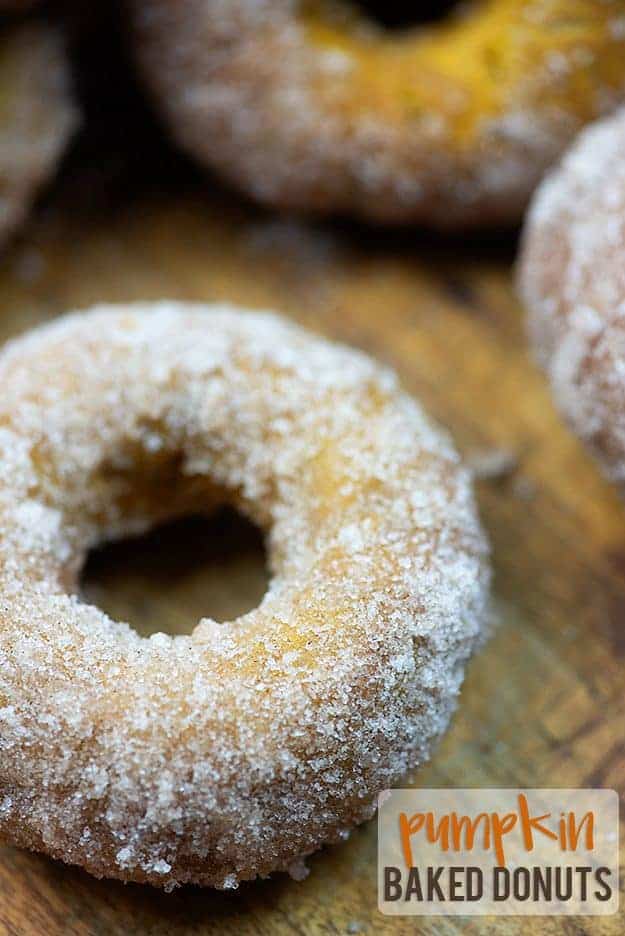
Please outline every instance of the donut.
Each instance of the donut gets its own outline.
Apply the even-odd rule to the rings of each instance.
[[[0,107],[0,246],[4,245],[9,237],[25,218],[37,193],[54,172],[62,154],[78,123],[77,112],[70,93],[68,69],[61,39],[53,28],[42,23],[30,23],[4,30],[0,36],[0,80],[1,84]]]
[[[286,211],[347,215],[382,223],[421,223],[442,229],[519,222],[533,188],[583,124],[616,107],[625,97],[625,3],[621,0],[505,0],[467,3],[438,22],[393,32],[380,27],[346,3],[294,0],[133,0],[138,63],[154,101],[178,142],[204,165],[218,170],[233,184],[260,201]]]
[[[283,869],[301,877],[304,857],[326,842],[338,842],[374,811],[376,795],[424,759],[454,710],[466,660],[484,633],[489,579],[486,543],[477,519],[469,479],[448,439],[398,387],[395,376],[363,354],[325,341],[271,314],[166,302],[102,308],[62,318],[10,343],[0,356],[0,800],[0,834],[11,842],[82,866],[93,874],[171,887],[185,882],[231,889],[242,881]],[[144,530],[165,518],[226,503],[233,504],[265,530],[272,579],[260,606],[227,625],[203,618],[190,636],[152,635],[148,639],[80,599],[77,582],[81,565],[91,546]]]
[[[528,309],[528,324],[531,342],[539,361],[547,370],[557,404],[572,427],[598,459],[609,477],[625,489],[625,111],[621,110],[586,129],[566,155],[560,167],[545,179],[532,202],[524,232],[518,272],[519,291]]]

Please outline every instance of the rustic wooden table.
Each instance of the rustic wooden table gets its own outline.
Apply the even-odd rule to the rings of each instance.
[[[503,470],[478,482],[479,506],[493,547],[498,621],[493,639],[471,665],[452,729],[415,782],[428,786],[606,786],[625,791],[625,509],[555,413],[545,381],[529,360],[512,279],[514,237],[478,241],[433,239],[417,233],[383,234],[348,227],[306,226],[277,220],[211,189],[190,172],[190,182],[124,187],[111,166],[106,170],[68,171],[22,237],[3,258],[0,274],[0,339],[68,310],[95,302],[170,297],[205,301],[224,300],[277,309],[316,330],[362,347],[398,370],[404,383],[455,436],[459,447],[480,466],[500,460]],[[310,861],[311,875],[301,884],[282,876],[227,895],[190,889],[167,895],[143,887],[93,880],[82,872],[33,854],[0,847],[0,932],[24,936],[84,934],[356,934],[617,934],[625,931],[625,917],[572,919],[386,918],[377,912],[375,890],[376,828],[372,822],[356,831],[346,844],[322,851]],[[211,524],[193,520],[136,543],[105,550],[91,559],[84,584],[87,595],[140,629],[185,630],[204,613],[226,619],[253,605],[262,594],[265,573],[259,537],[242,523],[223,515]],[[109,182],[112,176],[115,198],[100,199]]]

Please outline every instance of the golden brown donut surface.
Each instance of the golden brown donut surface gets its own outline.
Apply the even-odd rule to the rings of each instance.
[[[149,306],[109,307],[66,318],[14,342],[0,355],[0,812],[0,833],[13,842],[83,866],[93,873],[170,887],[185,881],[231,889],[241,880],[282,870],[302,875],[302,857],[372,815],[377,793],[425,758],[456,705],[464,664],[483,632],[488,586],[486,551],[466,474],[447,438],[427,421],[417,404],[399,390],[394,376],[361,353],[329,343],[275,317],[232,309],[163,303]],[[203,618],[189,637],[158,634],[146,639],[75,596],[76,577],[89,547],[189,510],[208,510],[221,501],[232,501],[266,530],[272,580],[260,607],[227,625]]]
[[[557,169],[540,186],[527,218],[519,267],[519,289],[529,311],[529,331],[536,354],[548,371],[557,404],[577,433],[586,441],[610,477],[625,491],[625,110],[586,128]]]
[[[445,228],[516,221],[540,177],[584,123],[615,107],[625,96],[625,0],[475,0],[438,23],[392,33],[377,27],[346,4],[281,0],[134,0],[138,56],[146,81],[175,136],[189,152],[259,200],[292,211],[351,214],[383,222],[421,222]]]
[[[0,34],[0,246],[24,219],[40,187],[52,174],[77,124],[77,112],[70,96],[68,68],[59,35],[50,27],[42,23],[32,23],[22,26],[5,28]]]

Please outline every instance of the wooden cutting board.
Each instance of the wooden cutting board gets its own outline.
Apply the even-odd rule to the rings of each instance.
[[[496,577],[497,627],[489,644],[471,664],[452,728],[415,782],[427,786],[605,786],[625,790],[625,509],[555,413],[546,384],[527,356],[522,313],[513,292],[514,238],[437,240],[418,233],[374,233],[344,226],[306,226],[272,218],[195,179],[159,192],[150,185],[118,189],[110,201],[92,197],[103,188],[102,176],[71,171],[23,236],[4,257],[0,272],[0,338],[5,338],[65,310],[102,301],[153,299],[225,300],[277,310],[322,333],[357,345],[398,369],[404,383],[454,435],[459,447],[487,477],[477,483],[480,510],[492,544]],[[282,876],[225,894],[189,889],[168,895],[143,887],[100,881],[40,856],[0,847],[0,932],[25,936],[84,934],[306,934],[617,934],[625,931],[625,918],[385,919],[375,908],[376,827],[371,823],[357,830],[346,844],[324,850],[310,860],[310,876],[301,884]],[[262,551],[255,532],[226,514],[207,526],[198,520],[98,554],[91,560],[84,589],[91,598],[142,629],[184,630],[205,613],[226,619],[255,604],[265,587]]]

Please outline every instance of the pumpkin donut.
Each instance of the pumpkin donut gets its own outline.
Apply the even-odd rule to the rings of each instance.
[[[35,197],[43,183],[52,175],[77,124],[77,113],[70,95],[68,70],[60,38],[54,30],[44,24],[31,24],[7,28],[0,35],[0,247],[25,218]]]
[[[548,371],[556,401],[567,420],[597,456],[609,477],[625,488],[625,108],[585,130],[560,165],[541,185],[531,206],[524,233],[519,268],[519,289],[529,311],[529,333],[538,358]]]
[[[418,222],[446,229],[518,221],[535,185],[583,124],[625,100],[625,1],[613,0],[473,0],[438,23],[392,32],[377,26],[346,3],[315,0],[134,0],[138,60],[155,102],[178,141],[202,163],[221,172],[231,182],[260,201],[284,209],[320,214],[350,214],[382,223]]]
[[[301,875],[303,857],[372,815],[377,793],[424,759],[454,710],[465,663],[483,631],[488,583],[486,552],[467,476],[447,438],[427,421],[418,405],[398,389],[395,377],[361,353],[322,340],[270,314],[247,313],[225,306],[164,304],[103,308],[65,318],[11,343],[0,357],[0,833],[10,841],[80,865],[95,874],[171,887],[183,881],[232,889],[239,881],[285,868]],[[205,511],[231,501],[265,529],[273,578],[261,606],[228,625],[203,618],[190,636],[154,635],[145,639],[76,595],[77,574],[93,545],[145,529],[159,520],[191,510]]]

